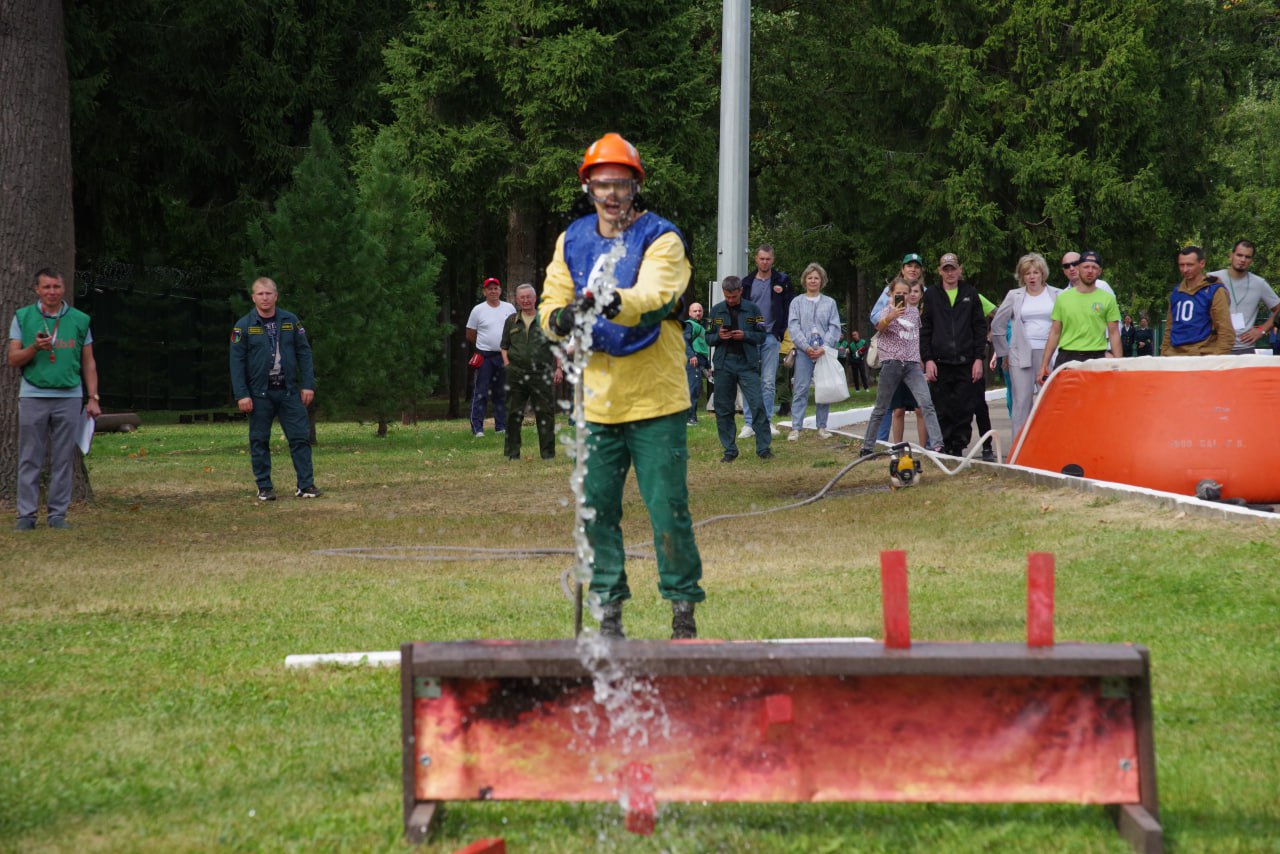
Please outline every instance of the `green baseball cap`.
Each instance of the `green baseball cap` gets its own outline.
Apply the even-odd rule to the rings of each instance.
[[[904,266],[909,263],[917,263],[923,265],[923,259],[919,254],[911,253],[904,256],[901,263]]]

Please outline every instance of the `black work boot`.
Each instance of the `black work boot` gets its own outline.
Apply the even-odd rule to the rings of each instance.
[[[625,639],[622,623],[622,602],[613,602],[602,605],[602,615],[600,623],[600,635],[607,638],[618,639]]]
[[[694,639],[698,636],[694,613],[695,609],[695,603],[688,601],[671,601],[673,615],[672,624],[672,639]]]

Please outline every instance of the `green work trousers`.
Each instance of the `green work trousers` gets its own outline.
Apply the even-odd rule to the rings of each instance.
[[[522,440],[521,432],[526,406],[531,405],[534,413],[541,457],[546,460],[555,457],[555,409],[556,405],[549,367],[529,372],[522,371],[508,364],[506,375],[506,391],[507,419],[505,434],[504,453],[507,457],[516,458],[520,456]]]
[[[634,464],[639,491],[650,515],[659,580],[659,593],[666,600],[700,602],[706,597],[699,583],[703,568],[692,530],[692,522],[688,506],[686,425],[687,409],[670,415],[617,425],[588,423],[587,456],[584,495],[587,506],[596,511],[593,519],[586,524],[586,533],[595,553],[590,590],[605,604],[631,598],[624,565],[624,547],[621,526],[623,492],[628,470]]]

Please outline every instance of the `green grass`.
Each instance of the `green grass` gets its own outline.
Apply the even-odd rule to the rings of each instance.
[[[463,422],[426,422],[374,439],[372,425],[322,424],[315,459],[322,500],[255,502],[244,425],[157,425],[149,418],[138,433],[97,437],[90,463],[96,500],[72,511],[73,532],[0,533],[0,849],[19,851],[401,851],[398,676],[392,669],[284,670],[288,653],[393,649],[406,640],[566,637],[573,614],[556,581],[568,558],[443,562],[389,561],[315,555],[318,548],[399,545],[569,546],[569,459],[503,461],[499,435],[474,440]],[[929,470],[916,489],[892,494],[880,462],[850,472],[824,501],[800,510],[699,529],[709,601],[698,613],[704,637],[880,636],[878,550],[908,549],[914,637],[923,640],[1022,640],[1025,554],[1034,549],[1057,554],[1057,638],[1143,644],[1151,648],[1161,812],[1170,851],[1280,851],[1280,673],[1280,583],[1275,575],[1275,525],[1190,518],[1137,501],[1042,490],[983,472],[946,479]],[[663,805],[654,837],[628,836],[617,804],[453,804],[427,850],[447,853],[483,836],[504,836],[512,852],[1126,851],[1101,808],[1067,805]],[[712,420],[704,419],[691,433],[690,482],[694,517],[783,505],[817,491],[853,454],[844,442],[777,443],[778,459],[721,465]],[[633,637],[663,637],[670,617],[656,596],[652,563],[636,562],[626,627]],[[647,540],[647,522],[631,483],[625,524],[628,543]],[[277,489],[292,492],[292,475],[283,444],[276,444]],[[525,451],[537,449],[527,426]]]

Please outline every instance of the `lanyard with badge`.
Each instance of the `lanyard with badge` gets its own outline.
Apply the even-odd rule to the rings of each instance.
[[[59,313],[56,318],[54,328],[52,334],[50,334],[47,323],[49,316],[42,311],[43,329],[46,336],[50,336],[50,344],[49,359],[50,363],[56,363],[56,348],[58,332],[63,313]]]

